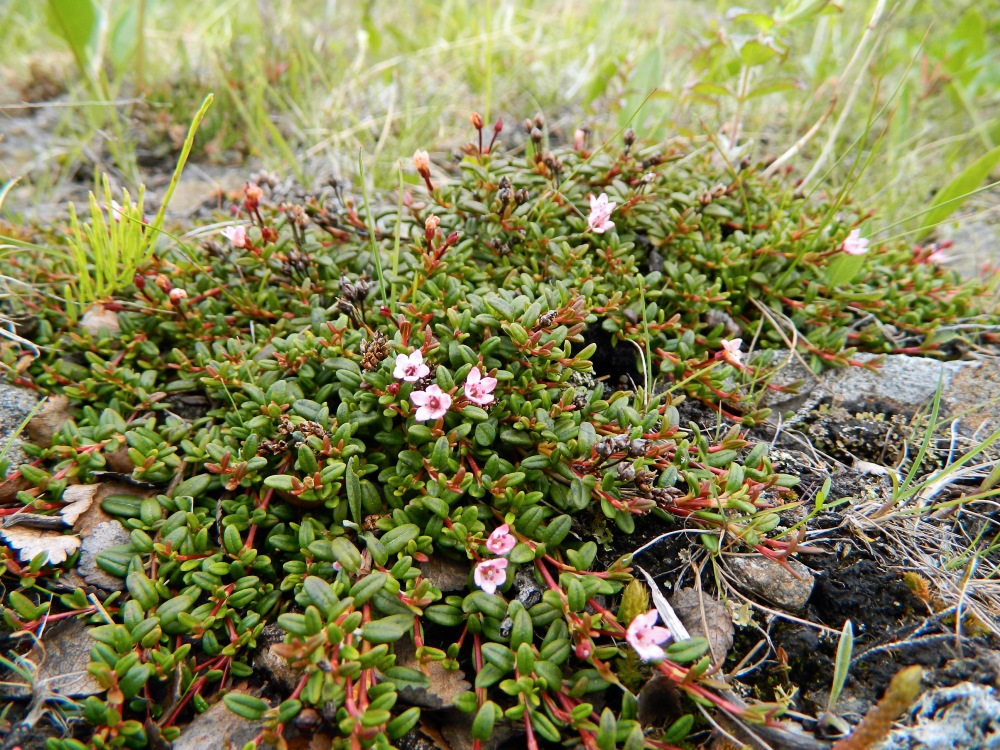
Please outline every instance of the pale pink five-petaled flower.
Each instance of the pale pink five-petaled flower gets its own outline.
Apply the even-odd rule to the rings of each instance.
[[[646,662],[663,659],[666,652],[659,646],[672,636],[667,628],[655,626],[659,616],[657,610],[653,609],[644,614],[637,615],[627,629],[626,638],[641,660]]]
[[[423,358],[422,351],[418,349],[408,355],[402,353],[397,355],[393,375],[395,378],[411,382],[415,382],[428,375],[430,371],[429,367],[423,362]]]
[[[602,193],[600,196],[595,198],[592,194],[589,197],[591,209],[588,219],[588,230],[598,233],[602,233],[614,227],[614,223],[610,221],[610,217],[617,204],[613,202],[609,202],[606,194]]]
[[[227,227],[221,231],[222,235],[228,239],[236,248],[246,248],[248,243],[246,227],[241,225]]]
[[[469,372],[464,385],[465,394],[470,401],[480,405],[488,405],[494,401],[494,397],[493,392],[496,387],[498,382],[496,378],[490,377],[484,377],[477,366]]]
[[[438,385],[432,384],[423,391],[414,391],[410,396],[412,403],[418,407],[414,418],[421,421],[437,419],[445,415],[453,400],[450,395],[442,391]]]
[[[495,529],[491,534],[486,543],[486,547],[493,553],[499,556],[506,556],[516,545],[516,540],[510,532],[510,528],[508,524],[503,524]]]
[[[742,338],[737,338],[732,340],[722,339],[720,340],[723,350],[723,357],[727,363],[737,367],[742,367],[742,353],[740,350],[742,342]]]
[[[490,595],[494,594],[499,586],[503,585],[506,579],[506,569],[508,564],[508,560],[502,557],[483,561],[478,563],[474,571],[474,581],[483,591]]]
[[[936,263],[940,264],[948,261],[949,257],[946,253],[935,245],[934,250],[928,257],[927,260],[930,263]]]
[[[869,240],[861,237],[859,229],[855,229],[850,232],[848,236],[844,241],[842,247],[843,251],[851,255],[864,255],[868,250]]]

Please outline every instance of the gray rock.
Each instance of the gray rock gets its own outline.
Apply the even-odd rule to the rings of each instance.
[[[263,728],[261,723],[242,718],[231,712],[220,700],[204,713],[199,715],[184,729],[172,745],[173,750],[204,750],[211,748],[241,747],[259,734]],[[239,691],[229,691],[234,693]]]
[[[274,652],[274,647],[284,640],[285,632],[276,622],[266,625],[261,634],[259,650],[253,659],[253,667],[266,673],[269,681],[275,682],[290,692],[294,689],[302,674],[301,670],[292,668],[285,658]]]
[[[859,367],[848,367],[825,371],[818,376],[814,375],[795,357],[777,371],[770,382],[774,386],[786,388],[799,383],[795,393],[767,389],[761,404],[780,412],[796,411],[809,401],[828,396],[836,403],[850,402],[874,398],[892,402],[901,407],[912,409],[921,407],[932,399],[940,381],[946,392],[956,376],[965,369],[979,367],[978,363],[964,361],[942,362],[928,358],[903,355],[891,355],[886,357],[877,372]],[[776,351],[771,361],[775,364],[784,363],[788,358],[788,351]],[[852,358],[856,361],[869,362],[877,358],[873,354],[859,353]]]
[[[767,389],[760,404],[782,415],[792,412],[801,416],[821,399],[830,398],[834,405],[858,403],[873,400],[883,401],[905,412],[912,412],[931,403],[940,384],[942,390],[941,415],[960,417],[959,430],[968,436],[979,430],[982,438],[1000,426],[1000,368],[991,362],[959,361],[943,362],[929,358],[904,355],[892,355],[886,357],[877,372],[859,367],[849,367],[825,371],[816,377],[794,357],[772,377],[771,385],[785,388],[794,387],[794,392]],[[774,352],[773,363],[778,364],[788,360],[788,351]],[[859,353],[853,359],[869,363],[875,355]]]
[[[12,469],[29,460],[21,448],[21,439],[13,437],[20,426],[39,400],[39,396],[29,389],[21,388],[0,382],[0,452],[7,448],[5,456],[9,461]]]
[[[799,612],[803,610],[812,592],[814,581],[813,573],[805,566],[792,558],[785,562],[795,573],[794,575],[781,565],[761,555],[725,555],[725,563],[740,587],[749,595],[757,596],[782,609],[793,612]]]
[[[912,713],[912,726],[893,730],[886,742],[881,745],[880,750],[951,750],[956,747],[965,750],[1000,750],[1000,701],[994,688],[988,686],[964,682],[952,687],[933,689],[924,694]]]
[[[102,551],[111,547],[129,544],[131,535],[117,519],[101,523],[95,526],[89,534],[83,537],[78,565],[78,570],[81,576],[90,584],[109,591],[123,591],[125,587],[124,581],[108,573],[98,566],[96,562],[96,556]]]

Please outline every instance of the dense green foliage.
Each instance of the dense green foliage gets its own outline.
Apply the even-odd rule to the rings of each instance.
[[[240,212],[247,239],[165,240],[131,285],[104,303],[121,329],[84,330],[51,299],[37,297],[39,357],[21,368],[20,383],[68,397],[73,417],[6,482],[27,481],[17,500],[50,511],[70,484],[99,482],[109,466],[154,489],[103,498],[103,508],[131,530],[131,542],[98,555],[99,565],[126,581],[127,593],[98,605],[82,592],[52,596],[63,566],[19,562],[5,546],[6,622],[14,630],[36,630],[47,615],[75,613],[95,626],[91,670],[108,694],[81,704],[97,747],[145,747],[147,719],[161,724],[166,737],[235,679],[252,674],[249,660],[267,623],[276,622],[287,636],[277,651],[300,671],[295,690],[272,708],[262,699],[233,695],[226,702],[237,714],[266,720],[261,740],[274,739],[305,705],[320,708],[347,747],[388,745],[414,726],[420,712],[401,703],[398,690],[427,685],[420,669],[395,663],[395,643],[412,639],[419,664],[437,662],[474,676],[474,688],[456,703],[474,716],[473,737],[485,740],[502,717],[522,725],[529,739],[637,748],[649,741],[679,742],[691,721],[646,736],[636,720],[634,692],[642,681],[623,629],[646,603],[620,608],[622,587],[631,579],[628,554],[606,568],[596,562],[610,525],[627,534],[645,513],[695,525],[708,551],[754,549],[778,559],[795,547],[782,538],[779,510],[795,480],[773,471],[764,445],[748,446],[738,427],[763,418],[754,398],[767,383],[768,356],[741,361],[723,346],[737,338],[764,351],[793,345],[817,367],[848,364],[853,350],[941,352],[955,343],[949,326],[980,312],[977,291],[928,260],[931,250],[893,245],[848,256],[843,240],[866,219],[840,198],[807,199],[779,178],[761,178],[760,165],[733,163],[721,148],[640,148],[629,131],[620,145],[550,148],[542,121],[530,123],[523,157],[470,145],[447,183],[436,175],[370,212],[336,185],[310,194],[273,182],[244,191]],[[753,721],[776,706],[736,708],[703,684],[706,643],[696,639],[672,644],[655,668],[697,702],[723,705]],[[517,542],[506,554],[506,578],[493,593],[475,580],[472,569],[496,558],[485,540],[505,523]],[[716,437],[679,421],[680,396],[718,406],[738,423]],[[466,588],[441,592],[422,567],[436,558],[469,567]],[[588,228],[589,194],[614,201],[614,229],[600,234]],[[412,394],[436,388],[451,397],[439,415],[419,420]],[[19,271],[36,284],[59,283],[60,268],[37,258]],[[420,351],[429,372],[407,381],[394,372],[395,358]],[[493,398],[470,398],[469,373],[497,379]],[[177,669],[181,697],[165,712],[160,703]],[[589,696],[609,690],[617,697],[598,713]],[[8,347],[4,356],[15,368],[19,353]]]

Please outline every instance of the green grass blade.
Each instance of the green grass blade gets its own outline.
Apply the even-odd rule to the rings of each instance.
[[[917,237],[919,241],[927,236],[933,228],[959,208],[963,200],[976,191],[1000,163],[1000,145],[982,156],[964,169],[956,177],[937,193],[922,221]]]
[[[836,656],[833,680],[827,706],[827,712],[833,714],[847,678],[853,651],[853,642],[854,638],[852,621],[848,619],[845,623],[839,641]]]
[[[363,151],[359,149],[358,158],[359,177],[366,215],[366,222],[369,238],[370,247],[380,287],[380,293],[384,302],[391,302],[387,296],[379,249],[375,239],[376,228],[371,209],[369,194],[365,177],[363,158]]]

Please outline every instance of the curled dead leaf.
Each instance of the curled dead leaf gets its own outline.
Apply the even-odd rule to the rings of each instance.
[[[9,546],[18,550],[20,559],[24,562],[29,562],[38,554],[45,553],[45,563],[57,565],[62,563],[79,548],[81,541],[78,536],[64,534],[54,531],[34,529],[24,526],[17,526],[0,530],[0,535]]]
[[[681,717],[685,713],[679,690],[674,682],[661,674],[656,674],[640,689],[637,699],[637,719],[643,727],[660,726],[668,726]]]
[[[729,610],[723,603],[701,591],[689,587],[678,590],[669,601],[676,614],[688,631],[691,637],[702,637],[707,638],[714,663],[719,663],[724,660],[733,643],[735,630]]]
[[[42,447],[50,447],[54,435],[72,418],[68,410],[70,400],[64,395],[54,395],[48,397],[42,407],[27,424],[24,431],[31,442]]]
[[[30,490],[34,485],[19,474],[15,476],[7,479],[0,483],[0,503],[6,503],[14,501],[18,492]]]
[[[105,331],[113,336],[120,332],[120,327],[117,313],[111,310],[106,309],[102,304],[98,303],[88,308],[79,321],[79,326],[96,338],[100,332]]]

